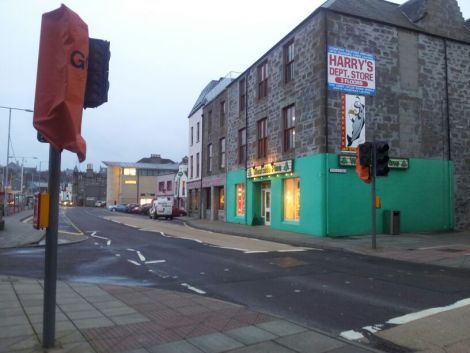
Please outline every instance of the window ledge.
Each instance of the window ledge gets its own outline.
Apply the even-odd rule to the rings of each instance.
[[[290,225],[299,226],[300,224],[300,220],[297,221],[293,220],[284,220],[283,219],[282,224],[286,225]]]

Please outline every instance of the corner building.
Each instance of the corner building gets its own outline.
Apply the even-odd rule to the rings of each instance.
[[[330,0],[315,11],[227,87],[226,177],[225,200],[226,221],[234,223],[269,226],[276,229],[321,236],[369,234],[371,229],[371,188],[357,177],[354,167],[355,143],[362,141],[387,141],[390,146],[390,171],[387,177],[377,179],[377,195],[382,199],[377,214],[377,232],[384,232],[389,210],[400,211],[401,232],[445,231],[470,227],[470,143],[468,131],[470,118],[470,23],[464,21],[456,0],[411,0],[401,5],[379,0]],[[334,55],[350,58],[342,65],[350,71],[341,82],[341,71],[335,71]],[[359,59],[372,62],[370,74],[364,75]],[[353,82],[355,91],[345,90],[338,83]],[[370,87],[369,92],[359,86],[363,82]]]

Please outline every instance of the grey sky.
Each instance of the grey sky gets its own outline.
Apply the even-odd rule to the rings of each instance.
[[[87,142],[87,158],[80,168],[91,162],[96,170],[103,160],[124,161],[135,161],[152,153],[159,153],[178,162],[187,152],[187,116],[202,88],[212,79],[217,79],[231,71],[243,71],[320,5],[322,0],[242,0],[232,1],[210,0],[188,1],[70,0],[65,3],[87,23],[91,37],[109,40],[111,44],[110,80],[109,102],[98,108],[84,110],[81,134]],[[60,6],[60,2],[51,0],[0,0],[0,105],[33,109],[41,15]],[[47,165],[48,145],[37,143],[31,113],[13,111],[11,132],[13,148],[11,155],[39,158],[24,160],[27,166]],[[0,165],[4,165],[6,160],[8,110],[0,109]],[[72,168],[79,163],[74,153],[65,151],[62,155],[62,168]],[[470,1],[458,0],[465,19],[470,17]]]

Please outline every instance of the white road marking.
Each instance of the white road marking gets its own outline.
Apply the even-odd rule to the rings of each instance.
[[[227,268],[224,269],[225,272],[229,272],[231,270]]]
[[[202,290],[192,286],[186,283],[181,283],[181,286],[186,287],[186,288],[199,294],[206,294],[206,292]],[[174,276],[173,278],[175,278]]]
[[[285,249],[277,250],[277,252],[303,252],[311,250],[322,251],[323,251],[323,249],[311,248],[297,248],[293,249]]]
[[[268,294],[267,293],[266,298],[272,298],[273,296],[274,295]]]
[[[145,264],[149,264],[162,263],[166,262],[166,260],[153,260],[151,261],[145,261]]]
[[[375,333],[379,331],[383,328],[384,325],[378,324],[379,325],[367,326],[363,327],[363,329],[372,333]]]
[[[94,233],[90,234],[92,237],[97,238],[104,240],[109,240],[108,238],[95,235],[96,233],[97,232],[92,232]]]
[[[403,324],[439,313],[447,311],[465,306],[470,304],[470,298],[468,298],[456,302],[456,303],[447,306],[441,307],[432,308],[421,311],[420,312],[412,313],[399,317],[388,320],[387,323],[392,324]]]
[[[266,253],[269,251],[244,251],[245,254],[251,254],[262,253]]]
[[[142,255],[140,251],[137,251],[137,254],[140,260],[140,261],[145,262],[146,260],[146,258]]]
[[[94,242],[94,245],[98,246],[99,244],[100,243]]]
[[[295,293],[299,293],[302,291],[298,289],[295,289],[294,291]]]
[[[111,240],[108,240],[106,245],[109,246],[111,245]]]
[[[358,340],[364,337],[361,333],[353,330],[348,330],[350,331],[345,331],[340,333],[340,336],[349,340],[353,341]]]
[[[137,266],[141,266],[141,264],[133,260],[127,259],[127,261]]]
[[[117,253],[116,255],[115,253],[115,256],[120,257],[121,255]]]
[[[129,248],[125,249],[128,251],[135,252],[136,250]]]

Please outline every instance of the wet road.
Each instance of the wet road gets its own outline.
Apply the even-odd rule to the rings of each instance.
[[[148,286],[191,292],[244,304],[252,308],[273,314],[336,334],[370,325],[383,323],[392,318],[424,309],[451,304],[458,300],[470,297],[470,273],[461,270],[399,262],[334,251],[322,251],[247,253],[210,246],[193,241],[164,236],[158,233],[144,231],[105,220],[101,217],[110,213],[104,209],[75,208],[67,210],[67,215],[75,225],[90,237],[87,241],[59,247],[59,278],[63,280]],[[0,251],[0,273],[33,277],[43,277],[44,248],[24,248]]]

